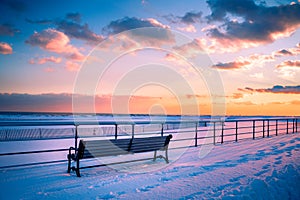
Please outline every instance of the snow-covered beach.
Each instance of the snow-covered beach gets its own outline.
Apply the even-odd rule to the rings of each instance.
[[[0,199],[221,199],[299,199],[300,195],[300,143],[299,132],[285,135],[273,136],[266,138],[221,144],[217,144],[205,157],[199,158],[200,147],[190,147],[181,157],[168,165],[162,160],[152,161],[134,162],[126,165],[126,173],[107,166],[83,170],[81,178],[76,177],[75,173],[67,174],[67,163],[4,169],[0,169],[2,191],[0,195]],[[135,173],[136,169],[152,166],[164,166],[155,171]]]

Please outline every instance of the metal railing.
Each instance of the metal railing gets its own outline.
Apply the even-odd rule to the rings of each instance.
[[[100,121],[82,121],[74,123],[73,121],[16,121],[0,121],[0,143],[5,142],[9,147],[9,142],[18,141],[33,141],[48,140],[55,141],[68,140],[69,146],[64,146],[60,148],[46,149],[35,149],[23,151],[18,150],[14,151],[0,152],[0,157],[33,154],[63,152],[67,152],[72,142],[76,150],[80,138],[94,138],[94,137],[106,139],[111,138],[117,139],[127,137],[143,137],[157,135],[172,134],[173,138],[170,144],[170,150],[181,148],[194,147],[201,145],[214,144],[221,144],[227,142],[237,142],[241,140],[262,138],[284,134],[298,133],[300,126],[300,117],[285,117],[283,118],[240,119],[232,120],[201,120],[195,121],[191,120],[179,121],[138,121],[132,122]],[[43,164],[59,162],[65,162],[67,159],[61,159],[42,162],[38,162],[10,165],[0,166],[0,168],[14,167],[39,164]]]

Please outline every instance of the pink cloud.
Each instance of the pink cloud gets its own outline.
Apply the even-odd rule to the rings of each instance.
[[[296,47],[286,49],[282,49],[278,51],[274,52],[273,51],[273,55],[278,57],[285,56],[295,56],[300,54],[300,44],[299,42],[296,46]]]
[[[244,94],[240,93],[232,93],[234,94],[230,97],[233,99],[239,99],[243,98]]]
[[[286,49],[282,49],[277,51],[272,52],[270,55],[264,54],[254,54],[250,55],[247,57],[238,57],[235,61],[224,63],[219,63],[213,66],[214,68],[223,69],[237,69],[250,65],[255,66],[262,65],[267,62],[270,62],[275,61],[276,57],[291,56],[295,56],[300,54],[300,51],[299,44],[297,44],[296,47]],[[300,61],[296,60],[298,61],[287,61],[280,63],[282,64],[277,65],[277,68],[290,67],[299,67],[300,65]]]
[[[80,69],[80,65],[78,63],[70,61],[67,61],[66,64],[66,68],[67,70],[72,72],[73,71],[78,71]]]
[[[48,62],[59,63],[62,61],[62,58],[58,57],[50,56],[52,57],[47,57],[36,59],[38,60],[30,59],[29,62],[31,64],[44,64]]]
[[[13,49],[12,48],[9,44],[4,42],[0,42],[0,54],[4,54],[4,55],[8,54],[12,54],[13,53]]]
[[[251,64],[251,62],[247,61],[235,61],[233,62],[223,63],[219,63],[213,66],[212,67],[214,68],[226,70],[231,69],[239,69],[243,67]]]
[[[192,25],[191,24],[189,25],[184,27],[180,27],[177,29],[182,31],[194,33],[197,32],[196,28]]]
[[[182,60],[184,59],[180,57],[173,54],[167,53],[165,57],[164,58],[165,60],[173,63],[179,65],[183,66],[187,66],[188,64],[188,62],[184,60]]]
[[[72,59],[72,60],[81,61],[84,59],[84,55],[80,53],[80,52],[77,48],[70,44],[70,40],[69,37],[62,32],[58,31],[54,29],[47,29],[40,32],[35,32],[32,36],[31,34],[30,38],[25,42],[33,46],[38,46],[42,49],[47,51],[54,52],[58,54],[62,54],[66,57]]]
[[[291,60],[287,60],[289,61],[285,61],[280,64],[276,66],[277,68],[290,67],[296,67],[300,68],[300,60],[293,60],[295,61]]]

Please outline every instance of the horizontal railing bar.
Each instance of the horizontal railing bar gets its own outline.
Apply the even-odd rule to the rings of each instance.
[[[184,141],[189,140],[194,140],[196,138],[185,138],[183,139],[172,139],[172,142]]]
[[[251,121],[273,121],[278,120],[276,121],[280,122],[280,120],[292,120],[299,118],[297,117],[288,117],[284,118],[280,118],[260,119],[261,118],[255,119],[232,119],[218,120],[214,119],[208,120],[170,120],[166,121],[152,120],[144,121],[146,120],[138,121],[139,120],[133,121],[109,121],[87,120],[80,120],[76,121],[72,120],[41,120],[39,121],[35,120],[13,121],[0,121],[0,126],[45,126],[66,125],[74,126],[87,125],[137,125],[158,124],[182,124],[204,123],[208,124],[217,123],[236,122],[236,121],[240,122]],[[288,122],[292,123],[292,121]]]
[[[240,135],[244,135],[253,134],[252,130],[250,133],[250,131],[248,132],[241,132],[237,133]]]
[[[32,151],[18,152],[14,152],[8,153],[10,152],[6,153],[1,153],[0,156],[7,156],[14,155],[27,154],[42,153],[56,152],[61,151],[67,151],[70,149],[53,149],[49,150],[44,150]]]
[[[66,162],[69,160],[57,160],[55,161],[49,161],[34,163],[28,163],[22,164],[12,165],[4,166],[0,166],[0,169],[12,168],[19,167],[23,167],[36,165],[51,164],[62,162]]]
[[[233,133],[235,134],[224,134],[223,137],[230,136],[235,136],[237,134]]]
[[[35,141],[40,140],[38,141],[43,140],[53,140],[68,139],[74,139],[74,136],[66,137],[62,136],[64,137],[55,137],[51,138],[53,137],[45,138],[47,137],[41,138],[32,138],[16,139],[11,139],[7,140],[3,139],[5,140],[0,139],[0,143],[3,142],[9,142],[24,141]]]

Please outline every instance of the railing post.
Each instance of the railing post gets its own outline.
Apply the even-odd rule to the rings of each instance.
[[[295,123],[295,119],[293,119],[293,133],[295,133],[295,126],[294,121]]]
[[[265,136],[265,121],[263,119],[263,139]]]
[[[255,138],[255,120],[253,120],[253,141]]]
[[[236,121],[236,136],[235,140],[237,143],[238,139],[238,121]]]
[[[198,131],[198,122],[196,122],[195,127],[195,147],[197,147]]]
[[[221,137],[221,142],[223,145],[224,139],[224,123],[226,122],[221,122],[222,124]]]
[[[163,136],[164,130],[164,124],[162,122],[161,131],[161,136]]]
[[[276,136],[278,136],[278,120],[276,118]]]
[[[288,118],[287,120],[287,125],[286,130],[286,134],[289,134],[289,129],[288,122]]]
[[[216,122],[213,122],[213,142],[215,146],[216,143]]]
[[[298,119],[296,117],[296,134],[298,131],[297,130],[298,122],[297,121]]]
[[[134,138],[134,134],[135,124],[132,124],[132,138]]]
[[[118,124],[115,124],[115,141],[117,139],[118,131]]]
[[[78,125],[75,125],[75,146],[74,144],[75,148],[76,153],[77,152],[77,148],[78,134]]]
[[[41,140],[42,138],[42,132],[40,127],[39,129],[39,136]]]
[[[268,138],[270,134],[269,131],[269,118],[267,121],[267,136]]]

